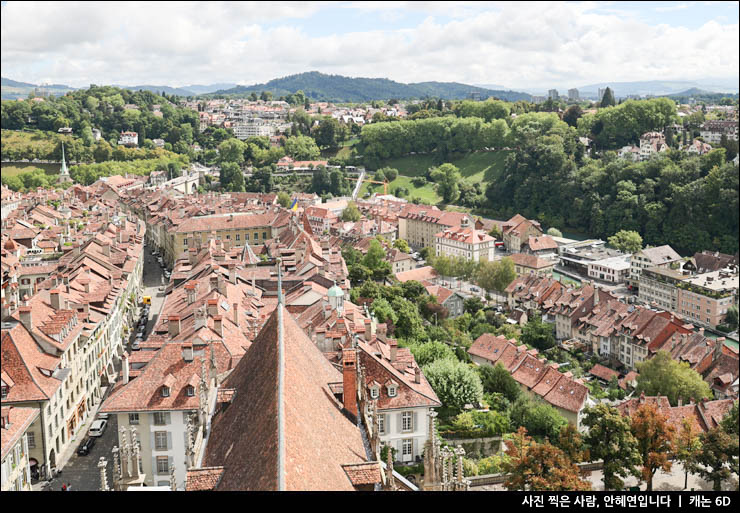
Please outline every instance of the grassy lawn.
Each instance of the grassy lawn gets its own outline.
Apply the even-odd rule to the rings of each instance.
[[[391,167],[399,170],[399,177],[390,183],[389,192],[395,187],[402,186],[410,189],[409,200],[415,196],[433,204],[439,203],[441,199],[434,190],[434,184],[427,184],[420,188],[414,187],[409,177],[421,176],[425,175],[428,169],[436,166],[433,155],[411,155],[403,157],[385,160],[380,167]],[[489,183],[495,182],[499,178],[504,167],[507,151],[497,151],[495,152],[478,152],[465,155],[460,158],[454,158],[450,162],[459,168],[463,179],[470,183],[482,182]],[[364,184],[360,192],[360,197],[366,192],[368,184]],[[374,192],[382,192],[382,187],[378,186]]]
[[[419,197],[424,203],[435,204],[441,202],[442,198],[434,191],[434,184],[430,183],[418,188],[411,183],[412,177],[400,175],[390,183],[388,189],[389,195],[397,187],[403,187],[409,190],[409,195],[406,199],[410,200],[415,197]],[[366,182],[361,187],[358,198],[362,198],[368,190],[368,186],[373,185],[373,192],[383,194],[383,186],[379,184],[370,184]]]
[[[53,152],[57,146],[59,139],[68,142],[75,138],[69,135],[46,131],[37,130],[31,131],[25,131],[7,130],[3,129],[1,134],[3,147],[14,147],[22,149],[30,147],[37,148],[40,154],[45,154]],[[60,154],[58,158],[62,158]]]
[[[37,168],[43,169],[47,175],[54,175],[59,174],[60,165],[54,164],[30,163],[18,163],[10,165],[2,164],[2,176],[16,176],[22,173],[30,172]]]

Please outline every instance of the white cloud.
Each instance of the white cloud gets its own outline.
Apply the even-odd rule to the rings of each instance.
[[[593,3],[426,2],[368,3],[297,2],[69,3],[64,2],[30,3],[10,2],[2,7],[2,76],[29,82],[51,81],[79,86],[95,83],[174,85],[222,82],[254,83],[309,70],[354,76],[385,77],[404,82],[437,80],[471,83],[501,83],[514,88],[572,87],[594,82],[738,76],[738,24],[711,21],[696,29],[649,24],[614,10],[607,12],[603,4]],[[342,17],[351,12],[398,21],[411,11],[427,15],[421,23],[390,31],[380,21],[376,30],[346,32]],[[317,37],[309,28],[316,24],[337,28]]]

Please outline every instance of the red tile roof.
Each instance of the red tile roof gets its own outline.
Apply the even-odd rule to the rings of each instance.
[[[217,487],[223,475],[224,471],[224,467],[205,467],[201,468],[193,469],[187,471],[186,487],[186,491],[212,491]]]

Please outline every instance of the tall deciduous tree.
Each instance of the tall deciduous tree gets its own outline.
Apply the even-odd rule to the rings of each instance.
[[[658,351],[654,357],[638,365],[639,374],[637,381],[636,394],[644,393],[650,396],[656,396],[663,395],[667,396],[670,403],[675,406],[681,398],[685,404],[692,400],[699,401],[705,398],[711,397],[711,391],[708,385],[697,372],[690,368],[688,363],[673,360],[667,351]]]
[[[445,163],[431,171],[430,176],[432,180],[438,184],[438,191],[443,198],[445,203],[453,203],[459,198],[460,192],[458,184],[462,178],[457,167],[449,163]]]
[[[652,404],[642,404],[631,417],[631,424],[632,432],[637,441],[642,460],[642,477],[647,483],[647,491],[653,491],[653,478],[656,470],[670,471],[672,466],[670,458],[674,451],[675,427],[668,423],[668,418],[664,415]]]
[[[561,450],[547,442],[539,445],[526,435],[527,431],[524,427],[520,427],[511,440],[506,440],[508,460],[502,464],[502,470],[509,475],[503,486],[509,490],[566,491],[585,491],[591,489],[590,483],[580,477],[580,472],[578,468]]]
[[[511,374],[500,362],[494,366],[488,365],[481,365],[476,369],[479,373],[485,393],[502,393],[508,400],[513,402],[517,400],[521,393],[521,388]]]
[[[455,359],[439,359],[423,367],[423,372],[433,389],[444,406],[460,411],[468,404],[476,405],[481,401],[483,393],[481,382],[476,372],[467,365]]]
[[[733,469],[733,459],[737,462],[738,446],[738,436],[727,433],[721,426],[716,426],[700,436],[701,448],[694,461],[689,466],[691,472],[699,474],[704,479],[713,483],[713,491],[721,491],[722,481],[729,479],[736,468]]]
[[[348,221],[355,222],[360,220],[362,216],[357,206],[354,202],[349,202],[347,206],[342,213],[342,221]]]
[[[626,230],[621,230],[614,235],[608,238],[608,243],[613,247],[627,253],[636,253],[642,249],[642,237],[636,231]]]
[[[522,329],[522,335],[521,339],[524,343],[532,346],[541,351],[549,349],[555,346],[556,342],[554,337],[552,324],[543,322],[539,314],[535,314],[528,321]]]
[[[592,459],[603,461],[603,480],[605,490],[620,490],[625,486],[622,479],[631,475],[639,478],[641,474],[637,468],[642,462],[637,441],[632,433],[629,419],[621,415],[615,408],[602,403],[587,409],[582,424],[590,429],[584,438]]]
[[[685,479],[684,490],[687,488],[687,484],[689,469],[696,461],[696,459],[702,446],[700,437],[701,431],[695,425],[692,418],[684,418],[681,424],[681,428],[676,437],[676,448],[675,457],[677,461],[681,462],[684,468]]]

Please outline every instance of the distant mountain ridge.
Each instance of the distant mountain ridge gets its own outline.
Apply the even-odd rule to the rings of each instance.
[[[428,97],[438,97],[444,99],[465,99],[472,93],[477,93],[481,98],[494,97],[509,101],[530,100],[530,94],[513,91],[498,91],[452,82],[427,82],[404,84],[384,78],[355,78],[338,75],[330,75],[312,71],[271,80],[265,83],[248,86],[238,86],[228,89],[220,90],[213,93],[223,95],[258,93],[269,91],[276,97],[292,94],[301,89],[309,98],[322,101],[351,102],[363,102],[375,100],[423,98]]]

